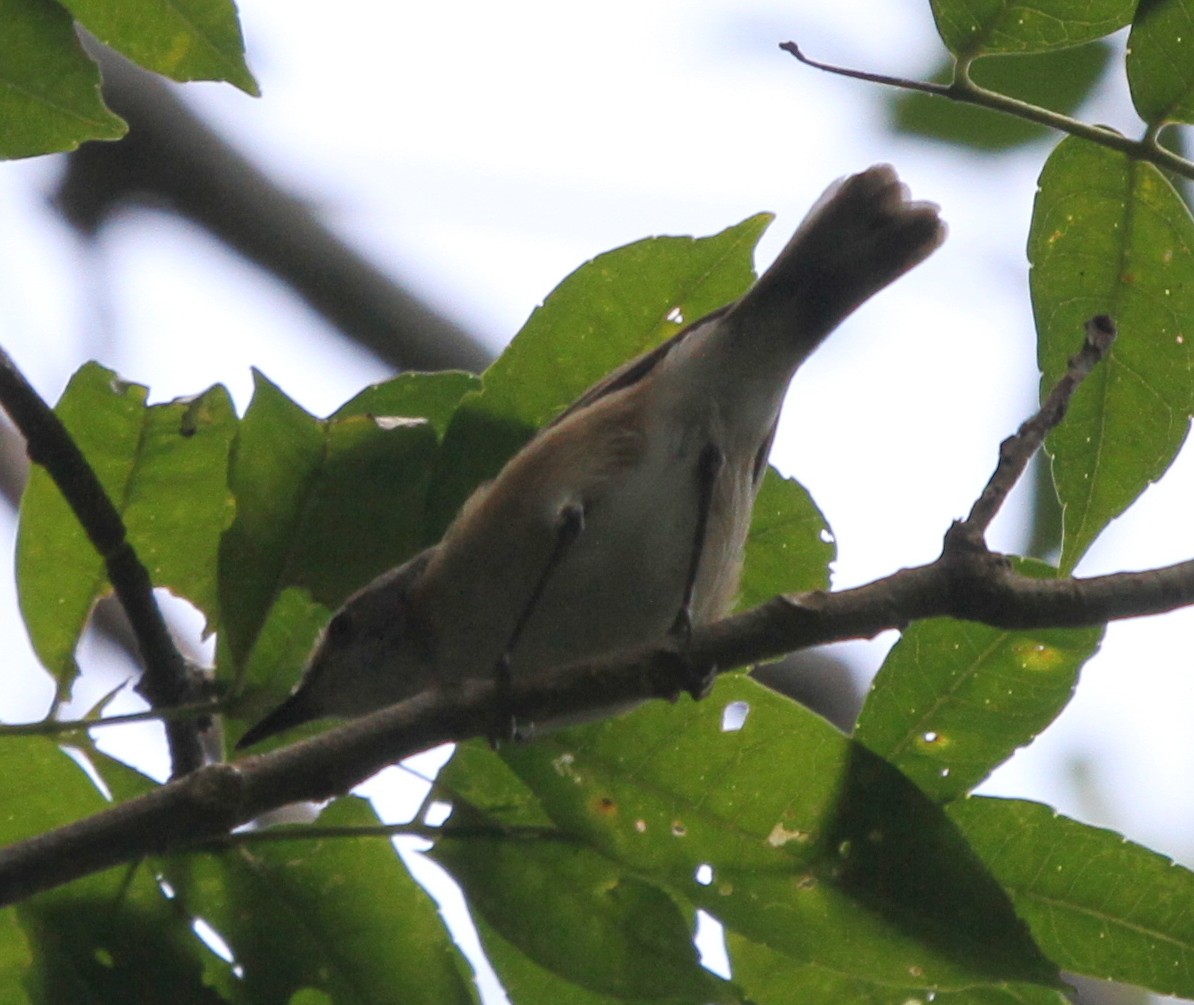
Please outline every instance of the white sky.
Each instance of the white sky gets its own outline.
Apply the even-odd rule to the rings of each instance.
[[[266,168],[316,205],[343,234],[440,308],[499,347],[565,273],[598,252],[652,234],[710,234],[763,209],[779,214],[759,253],[765,265],[829,180],[881,160],[895,163],[915,195],[941,203],[951,238],[933,259],[850,319],[796,378],[773,459],[809,487],[832,523],[839,545],[837,585],[852,585],[935,556],[949,521],[964,514],[994,465],[998,444],[1033,407],[1037,383],[1024,247],[1036,179],[1047,147],[1012,156],[973,156],[885,132],[878,90],[801,67],[776,46],[791,37],[819,59],[889,72],[923,75],[939,54],[926,3],[848,0],[833,4],[746,0],[611,0],[598,6],[539,2],[420,4],[349,0],[333,9],[305,0],[241,0],[250,58],[265,96],[257,102],[224,85],[190,85],[182,92]],[[367,359],[330,358],[320,342],[327,329],[293,297],[190,228],[151,214],[133,214],[107,232],[91,289],[78,290],[79,252],[40,202],[58,165],[36,160],[0,171],[0,239],[0,339],[45,393],[56,397],[72,369],[93,356],[150,387],[157,401],[223,381],[244,407],[254,364],[314,411],[327,412],[385,370]],[[1190,648],[1194,617],[1186,614],[1114,626],[1070,707],[1039,741],[996,774],[985,791],[1039,798],[1194,864]],[[1194,464],[1186,459],[1105,535],[1079,571],[1093,573],[1171,562],[1194,555],[1189,511]],[[1122,85],[1101,97],[1085,116],[1137,132]],[[6,674],[21,716],[38,716],[47,689]],[[11,666],[32,666],[21,628],[0,623]],[[872,672],[892,639],[848,647],[863,673]],[[993,545],[1016,549],[1022,528],[1013,513],[998,522]],[[1088,767],[1098,792],[1071,784],[1075,763]]]

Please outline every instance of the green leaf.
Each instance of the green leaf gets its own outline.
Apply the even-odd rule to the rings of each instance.
[[[1112,50],[1108,42],[1098,41],[1078,47],[1045,53],[991,56],[977,60],[969,71],[974,82],[990,90],[1065,114],[1072,114],[1089,95],[1106,70]],[[1052,135],[1048,128],[1011,115],[918,92],[898,91],[889,96],[888,107],[893,129],[986,151],[1008,151]],[[934,82],[948,83],[954,75],[952,58],[930,76]]]
[[[955,56],[966,59],[989,53],[1039,52],[1070,47],[1108,35],[1130,22],[1135,6],[1134,0],[974,0],[930,0],[938,32],[946,46]]]
[[[1080,347],[1084,323],[1095,314],[1111,314],[1120,332],[1108,358],[1088,377],[1072,399],[1067,417],[1046,441],[1064,517],[1061,571],[1067,575],[1109,521],[1122,512],[1166,470],[1186,437],[1194,401],[1194,331],[1187,330],[1194,313],[1194,222],[1175,190],[1155,167],[1072,137],[1059,144],[1041,174],[1028,245],[1043,396],[1065,372],[1067,358]]]
[[[202,1005],[224,1005],[225,1001],[207,982],[207,967],[212,955],[143,866],[134,866],[92,877],[35,897],[17,907],[16,912],[33,948],[34,966],[26,978],[34,1002],[83,1002],[93,1005],[122,1005],[131,1001],[148,1005],[177,1005],[180,1001]]]
[[[754,280],[753,250],[773,216],[760,213],[709,238],[661,237],[645,239],[597,256],[564,279],[530,317],[511,344],[485,372],[483,390],[470,404],[481,401],[491,413],[513,416],[534,429],[561,410],[606,373],[707,314],[742,295]]]
[[[465,398],[445,437],[443,473],[435,489],[433,522],[441,533],[477,484],[493,477],[538,428],[611,370],[676,333],[685,325],[742,295],[754,280],[753,249],[772,216],[760,214],[709,238],[663,237],[645,239],[598,256],[566,277],[534,312],[500,358],[485,371],[482,391]]]
[[[1143,986],[1157,993],[1190,998],[1194,991],[1194,872],[1109,830],[1089,826],[1057,814],[1050,806],[1028,801],[973,797],[953,803],[948,812],[1008,892],[1042,948],[1066,971]]]
[[[184,920],[180,918],[145,867],[136,865],[106,870],[28,899],[6,914],[18,923],[32,963],[19,977],[32,1002],[140,1003],[170,1005],[182,1001],[218,1005],[220,999],[203,983],[201,957],[209,954]],[[19,807],[19,812],[0,813],[0,845],[30,837],[104,809],[107,804],[82,770],[54,741],[43,737],[9,738],[0,745],[0,799],[6,807]],[[23,953],[19,944],[6,947],[4,953]],[[12,977],[5,973],[0,986]],[[4,1000],[25,1001],[24,996]]]
[[[284,588],[274,600],[249,652],[243,657],[235,700],[226,710],[225,727],[227,741],[234,742],[243,730],[281,702],[290,692],[302,673],[321,631],[333,614],[333,608],[312,601],[305,588]],[[217,664],[222,668],[236,663],[222,634],[217,641]],[[278,739],[278,743],[292,742],[297,733],[288,733],[288,739]]]
[[[476,915],[474,919],[484,951],[494,968],[510,1001],[517,1004],[547,1002],[563,1005],[647,1005],[660,1005],[662,999],[649,997],[643,994],[617,995],[606,995],[567,980],[560,974],[542,967],[512,943],[503,938],[497,930],[487,922],[484,916]],[[692,1002],[692,997],[680,1000],[686,1005]]]
[[[1194,122],[1194,3],[1189,0],[1140,0],[1128,42],[1126,66],[1133,102],[1140,116],[1153,127],[1172,122]]]
[[[830,564],[836,556],[836,549],[826,520],[806,490],[794,479],[786,479],[770,467],[766,473],[755,505],[745,551],[744,573],[737,607],[751,607],[781,593],[810,591],[829,588]]]
[[[354,416],[377,416],[419,418],[426,419],[441,437],[445,432],[462,399],[466,394],[480,389],[482,380],[476,375],[461,371],[441,371],[433,373],[407,372],[387,381],[366,387],[335,412],[330,418],[338,419]]]
[[[0,813],[0,847],[25,839],[99,811],[106,807],[104,799],[79,766],[53,739],[39,736],[20,737],[8,736],[0,745],[0,798],[6,807],[20,807],[20,812]]]
[[[458,793],[494,824],[524,825],[535,809],[547,814],[570,844],[594,849],[636,876],[717,917],[729,929],[797,960],[869,982],[910,989],[946,989],[1013,980],[1055,986],[1055,970],[1033,946],[1006,897],[938,808],[893,768],[807,710],[743,678],[723,678],[708,702],[645,706],[628,717],[544,736],[531,745],[503,750],[500,770],[496,756],[475,744],[460,748],[443,776],[445,792]],[[742,729],[723,729],[723,715],[730,704],[747,713]],[[521,794],[507,775],[511,768],[522,784]]]
[[[215,559],[218,540],[232,519],[232,502],[226,484],[228,456],[236,421],[228,393],[219,385],[195,398],[146,407],[147,388],[121,381],[111,370],[88,363],[73,376],[56,410],[124,520],[129,539],[156,584],[190,600],[212,620],[217,612]],[[68,693],[76,672],[73,653],[94,601],[109,591],[104,564],[46,471],[35,466],[23,497],[17,547],[17,569],[21,609],[34,647],[45,666],[56,675],[63,693]]]
[[[1017,749],[1030,743],[1063,709],[1074,692],[1082,665],[1095,654],[1104,632],[1101,628],[1010,631],[948,619],[934,619],[913,623],[893,647],[875,679],[853,736],[897,767],[932,798],[945,802],[968,792]],[[1043,563],[1023,561],[1020,571],[1045,579],[1056,573]]]
[[[552,823],[532,791],[502,759],[479,743],[462,746],[440,780],[456,805],[450,827],[463,829],[462,834],[439,840],[431,856],[453,873],[474,908],[487,951],[514,1001],[560,1000],[565,988],[577,1003],[606,1002],[609,998],[657,1001],[675,994],[725,1000],[726,987],[698,967],[688,924],[677,920],[676,904],[655,888],[644,894],[663,928],[643,943],[640,923],[620,887],[624,872],[585,845],[571,842],[503,840],[482,836],[491,818],[485,809],[498,806],[502,828],[530,828],[539,834]],[[634,971],[641,966],[650,979],[638,981]],[[653,958],[662,952],[662,970],[657,972]],[[641,959],[645,947],[650,947],[648,959]]]
[[[240,969],[219,982],[219,991],[237,1003],[284,1002],[301,989],[317,989],[337,1002],[386,1003],[471,1003],[476,1000],[461,959],[428,895],[414,882],[388,840],[377,836],[312,838],[298,831],[293,841],[260,842],[219,853],[196,853],[163,860],[163,870],[183,909],[211,925],[223,937]],[[379,820],[364,799],[348,798],[335,801],[320,815],[317,825],[328,827],[378,826]]]
[[[621,998],[731,1001],[737,999],[719,979],[699,966],[690,924],[672,898],[657,886],[637,878],[595,851],[560,841],[516,841],[501,836],[441,839],[433,855],[461,884],[473,909],[509,942],[539,966],[589,991]]]
[[[442,423],[446,400],[456,400],[469,384],[457,374],[411,375],[399,385],[387,385],[360,396],[331,418],[322,421],[310,416],[259,373],[253,398],[241,424],[229,478],[237,503],[237,517],[220,547],[222,626],[234,668],[242,668],[276,600],[288,586],[301,588],[326,609],[334,609],[352,591],[408,557],[425,543],[424,510],[438,445],[435,427],[428,420],[394,422],[392,416],[417,417],[416,409],[438,397]],[[371,414],[372,408],[384,404],[386,415]]]
[[[85,733],[80,738],[80,748],[110,794],[112,801],[121,802],[142,796],[160,787],[160,783],[130,765],[99,750],[95,745],[92,733]]]
[[[1030,527],[1023,550],[1024,554],[1043,559],[1057,555],[1061,547],[1063,514],[1053,482],[1052,474],[1047,456],[1041,451],[1033,456],[1027,474],[1031,498]]]
[[[117,139],[125,134],[128,124],[105,107],[100,95],[100,78],[98,68],[82,49],[69,14],[50,0],[0,0],[0,102],[0,158],[15,158],[75,149],[87,139]]]
[[[731,931],[726,938],[736,983],[743,987],[753,1005],[917,1005],[922,999],[910,997],[907,989],[890,987],[814,965],[802,963]],[[935,1005],[1068,1005],[1069,1000],[1061,991],[1020,983],[967,988],[956,992],[936,991],[928,1000]]]
[[[33,1005],[33,1000],[29,995],[28,977],[34,968],[33,948],[14,911],[0,911],[0,999],[11,1005]]]
[[[229,0],[62,0],[62,4],[97,38],[146,68],[178,81],[201,80],[228,81],[250,95],[258,96],[260,92],[244,60],[244,45],[234,3]]]

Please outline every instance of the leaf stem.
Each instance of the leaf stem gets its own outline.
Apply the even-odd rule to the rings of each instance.
[[[1169,151],[1157,142],[1157,127],[1150,127],[1142,139],[1134,140],[1108,127],[1088,123],[983,87],[974,82],[969,73],[970,60],[956,62],[953,82],[945,84],[856,70],[814,60],[804,54],[796,43],[789,41],[778,46],[803,64],[832,74],[909,91],[914,91],[974,105],[1007,114],[1099,144],[1138,160],[1146,161],[1190,180],[1194,180],[1194,162]]]

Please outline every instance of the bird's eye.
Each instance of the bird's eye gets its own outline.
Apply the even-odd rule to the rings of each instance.
[[[336,614],[327,626],[325,637],[327,641],[335,645],[341,645],[350,641],[353,635],[353,625],[351,615],[346,611],[342,610]]]

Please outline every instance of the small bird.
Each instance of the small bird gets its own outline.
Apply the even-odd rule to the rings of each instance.
[[[879,165],[830,185],[774,262],[742,298],[692,323],[672,338],[607,375],[552,421],[467,501],[441,541],[353,594],[329,622],[296,689],[285,701],[243,735],[241,749],[304,722],[329,716],[354,717],[433,689],[484,676],[525,679],[552,669],[678,636],[725,613],[735,596],[750,519],[787,388],[797,368],[849,313],[933,252],[946,236],[936,204],[912,201],[891,166]],[[600,709],[579,718],[596,718],[618,709]]]

